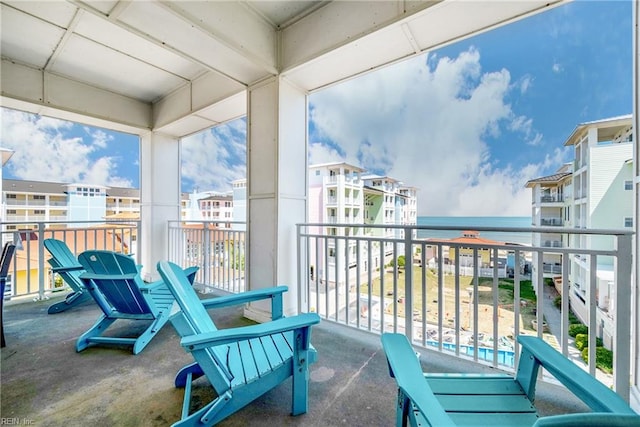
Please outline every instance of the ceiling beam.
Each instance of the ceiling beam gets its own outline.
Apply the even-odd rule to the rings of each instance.
[[[6,60],[2,60],[0,82],[1,105],[7,107],[44,115],[76,121],[82,123],[135,133],[152,128],[152,105],[137,100],[42,70],[19,64]]]

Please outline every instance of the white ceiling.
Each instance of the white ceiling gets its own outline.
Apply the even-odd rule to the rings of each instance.
[[[336,82],[548,8],[548,1],[313,1],[76,1],[3,1],[1,5],[2,105],[124,130],[154,129],[178,136],[185,135],[243,115],[246,109],[245,88],[279,73],[304,90],[313,91]]]

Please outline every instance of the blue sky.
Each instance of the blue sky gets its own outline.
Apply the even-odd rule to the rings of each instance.
[[[549,11],[325,89],[310,95],[309,162],[347,161],[361,166],[372,172],[388,175],[419,188],[419,215],[530,215],[531,198],[525,183],[529,179],[554,173],[561,164],[572,159],[574,154],[562,144],[578,123],[632,113],[632,68],[631,1],[575,1]],[[138,186],[138,138],[3,109],[0,146],[17,150],[3,172],[5,178],[86,182],[118,186]],[[241,119],[184,139],[182,191],[229,190],[231,180],[246,176],[246,121]]]

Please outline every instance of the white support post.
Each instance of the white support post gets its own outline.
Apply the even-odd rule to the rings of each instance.
[[[247,150],[247,230],[248,251],[247,256],[248,271],[246,289],[261,289],[281,284],[289,286],[289,290],[284,297],[284,315],[296,314],[298,289],[296,266],[296,224],[305,222],[307,217],[307,94],[277,76],[248,87]],[[245,316],[257,321],[265,321],[271,318],[270,302],[251,303],[245,310]]]
[[[150,132],[141,136],[141,177],[140,206],[142,223],[141,234],[138,238],[138,247],[141,252],[140,257],[143,267],[143,279],[148,280],[155,280],[159,278],[156,268],[157,261],[168,259],[168,220],[180,220],[180,148],[179,139],[155,132]]]

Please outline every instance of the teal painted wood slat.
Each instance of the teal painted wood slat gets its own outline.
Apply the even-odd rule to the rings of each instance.
[[[240,353],[240,359],[241,359],[245,377],[245,382],[249,383],[250,382],[256,380],[258,377],[258,372],[254,358],[253,354],[253,350],[248,340],[238,342],[238,346]]]
[[[265,355],[272,369],[282,364],[284,360],[281,356],[273,340],[273,336],[267,336],[262,339],[263,349],[265,351]]]
[[[524,391],[520,386],[512,377],[496,378],[432,378],[425,376],[430,386],[435,394],[470,395],[478,394],[485,395],[496,394],[505,395],[509,394],[524,395]]]
[[[531,403],[525,395],[492,395],[488,396],[484,395],[435,395],[446,412],[470,412],[474,413],[497,412],[535,412],[535,409]]]

